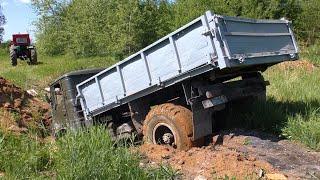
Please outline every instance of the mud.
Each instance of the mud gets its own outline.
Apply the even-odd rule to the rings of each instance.
[[[286,178],[289,179],[315,179],[320,178],[320,153],[309,150],[301,145],[258,132],[248,132],[239,130],[228,132],[222,132],[212,138],[209,145],[199,148],[195,147],[187,151],[179,151],[168,147],[146,144],[140,146],[139,151],[145,159],[141,162],[145,167],[155,165],[168,164],[178,171],[182,174],[181,179],[193,179],[196,177],[202,176],[208,179],[225,178],[226,176],[238,179],[256,179],[260,178],[265,179],[273,177],[277,177],[276,179]]]
[[[50,108],[49,104],[44,102],[33,96],[29,94],[25,91],[18,87],[1,77],[0,78],[0,112],[1,110],[0,117],[0,124],[2,129],[17,132],[24,132],[31,128],[35,129],[38,128],[45,128],[49,127],[51,122],[50,113]]]

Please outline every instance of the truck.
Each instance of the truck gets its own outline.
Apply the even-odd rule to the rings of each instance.
[[[261,73],[271,66],[284,61],[293,61],[298,59],[299,50],[291,26],[291,22],[285,19],[275,20],[261,20],[217,15],[208,10],[206,13],[157,41],[108,68],[73,72],[63,76],[51,84],[51,104],[53,108],[53,119],[52,128],[55,133],[63,132],[99,124],[105,126],[113,138],[124,137],[133,133],[141,135],[145,142],[171,146],[178,149],[185,150],[199,143],[205,137],[212,134],[214,124],[213,114],[224,109],[229,102],[251,99],[265,101],[267,81],[265,81]]]

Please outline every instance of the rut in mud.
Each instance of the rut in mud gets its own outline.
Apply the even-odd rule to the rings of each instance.
[[[142,145],[137,149],[144,158],[141,163],[142,167],[157,166],[166,164],[171,166],[180,173],[183,179],[193,179],[200,176],[210,179],[214,178],[235,177],[238,179],[243,179],[247,178],[252,179],[264,178],[269,179],[315,179],[320,178],[320,153],[312,151],[298,144],[286,140],[282,140],[274,136],[252,131],[235,130],[231,132],[222,132],[212,138],[211,143],[207,146],[199,148],[195,147],[187,151],[178,151],[169,147],[147,144]]]
[[[3,130],[7,130],[17,132],[17,133],[26,131],[29,129],[36,129],[41,131],[49,127],[51,122],[50,115],[49,110],[50,112],[50,107],[48,103],[44,102],[39,99],[32,96],[25,91],[11,83],[0,76],[0,126]]]

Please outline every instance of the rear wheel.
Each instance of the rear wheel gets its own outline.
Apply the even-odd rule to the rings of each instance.
[[[10,58],[12,66],[16,66],[17,64],[17,54],[14,48],[14,46],[13,44],[10,48]]]
[[[144,138],[145,142],[150,143],[164,145],[169,145],[177,149],[182,150],[186,150],[190,149],[193,145],[191,138],[193,134],[192,117],[192,112],[188,109],[182,106],[175,105],[168,103],[166,104],[158,105],[151,110],[148,114],[144,122],[143,129]]]
[[[34,65],[35,64],[37,64],[37,54],[36,49],[31,49],[30,52],[30,63]]]
[[[255,100],[262,101],[260,102],[265,102],[267,98],[266,91],[266,85],[264,84],[261,84],[261,88],[262,90],[258,93],[252,97]],[[264,83],[264,78],[262,74],[258,72],[253,73],[247,74],[242,76],[242,79],[255,78],[260,80],[262,82],[260,83]]]

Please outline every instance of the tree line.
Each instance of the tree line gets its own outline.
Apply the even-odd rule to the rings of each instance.
[[[44,53],[48,55],[69,54],[77,56],[114,56],[121,58],[130,54],[144,47],[197,17],[201,15],[207,10],[211,10],[217,14],[246,17],[250,18],[277,19],[284,17],[292,21],[299,41],[307,45],[315,43],[320,36],[320,0],[116,0],[32,0],[32,4],[40,18],[36,23],[37,29],[36,35],[38,48]]]

